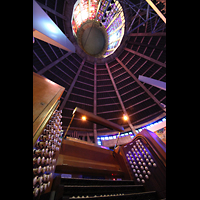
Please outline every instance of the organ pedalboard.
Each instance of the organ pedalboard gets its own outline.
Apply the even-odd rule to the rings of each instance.
[[[61,123],[62,114],[61,116],[62,110],[55,110],[50,118],[50,119],[46,125],[42,133],[37,140],[34,146],[33,147],[33,199],[38,199],[41,194],[44,194],[50,191],[51,189],[52,184],[53,180],[53,174],[55,170],[56,164],[60,149],[62,141],[63,132],[62,127],[62,121]]]

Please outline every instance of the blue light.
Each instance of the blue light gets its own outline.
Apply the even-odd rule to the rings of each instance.
[[[158,124],[164,121],[166,121],[166,117],[165,117],[160,120],[149,124],[141,128],[136,129],[136,133],[138,133],[142,131],[144,129],[149,129],[150,127],[154,127],[153,126]],[[130,132],[129,133],[130,135]]]
[[[45,25],[48,30],[53,33],[58,33],[59,31],[58,27],[53,23],[51,22],[47,22],[42,25]]]
[[[158,121],[156,121],[145,126],[140,128],[136,129],[136,133],[138,133],[142,131],[144,129],[149,129],[149,128],[154,126],[155,125],[160,123],[167,120],[165,119],[167,118],[163,118]],[[118,134],[114,134],[116,135],[111,135],[99,137],[97,137],[97,139],[101,141],[98,142],[102,141],[103,140],[107,140],[116,139],[118,136]],[[131,131],[129,132],[125,132],[120,134],[120,137],[122,137],[130,135],[132,139],[134,137],[132,132]]]
[[[149,125],[145,128],[149,129],[150,127],[150,125]]]
[[[163,118],[162,121],[166,121],[166,118]]]

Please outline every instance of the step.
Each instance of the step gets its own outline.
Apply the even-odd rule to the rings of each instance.
[[[134,193],[141,192],[145,191],[143,185],[89,185],[85,186],[81,185],[64,185],[64,195],[73,196],[95,196],[93,195],[101,196],[99,195],[104,194],[108,195],[109,194],[122,193],[126,194],[127,193]]]
[[[113,181],[115,180],[99,179],[92,179],[76,178],[61,178],[61,180],[60,184],[65,185],[135,185],[134,181],[130,180],[117,180]]]
[[[113,194],[108,196],[107,194],[106,197],[103,193],[102,196],[78,196],[68,197],[66,196],[61,199],[64,200],[83,200],[81,199],[88,200],[86,199],[91,200],[134,200],[132,199],[139,200],[158,200],[157,196],[156,191],[148,191],[150,192],[133,193],[126,194],[122,193],[118,193],[116,192]]]

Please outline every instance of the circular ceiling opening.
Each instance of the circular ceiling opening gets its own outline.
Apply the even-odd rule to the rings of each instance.
[[[122,40],[124,34],[125,24],[123,9],[118,0],[77,0],[73,8],[73,12],[71,21],[73,34],[77,41],[79,45],[83,50],[83,51],[91,56],[95,57],[104,58],[114,53],[120,44]]]

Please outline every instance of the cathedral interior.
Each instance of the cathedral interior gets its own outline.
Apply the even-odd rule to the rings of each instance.
[[[53,200],[72,199],[166,199],[166,0],[33,0],[33,199],[49,199]]]

